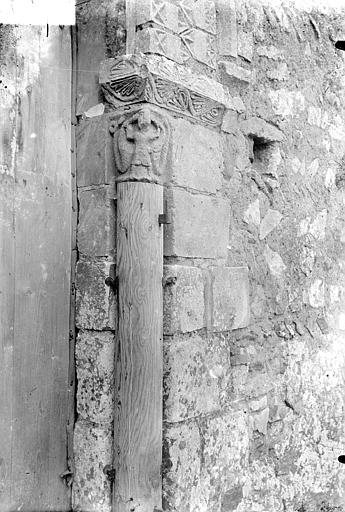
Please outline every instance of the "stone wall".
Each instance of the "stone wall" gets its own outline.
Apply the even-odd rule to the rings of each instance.
[[[345,36],[342,13],[308,10],[239,1],[139,1],[140,10],[125,17],[122,3],[92,1],[79,7],[80,81],[78,99],[77,179],[79,199],[77,290],[77,399],[78,417],[75,434],[76,474],[74,486],[75,510],[110,511],[110,484],[102,470],[112,459],[113,362],[114,338],[116,327],[114,296],[104,279],[114,273],[114,163],[108,126],[110,114],[96,82],[98,61],[124,53],[143,52],[167,57],[177,71],[189,70],[190,82],[226,107],[221,124],[205,122],[172,97],[173,106],[163,105],[172,127],[165,195],[172,222],[164,231],[164,426],[163,471],[164,510],[180,512],[304,512],[344,510],[344,471],[336,459],[345,448],[344,401],[345,260],[342,255],[345,243],[344,182],[345,124],[344,57],[334,44]],[[127,28],[127,51],[122,36]]]

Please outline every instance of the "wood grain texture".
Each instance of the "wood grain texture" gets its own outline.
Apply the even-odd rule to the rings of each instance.
[[[154,506],[161,508],[162,411],[162,291],[163,248],[162,229],[158,222],[158,215],[163,212],[163,192],[161,186],[147,183],[124,182],[117,185],[117,258],[118,294],[118,341],[116,359],[116,381],[117,407],[115,415],[115,458],[116,478],[114,486],[114,512],[153,512]]]
[[[69,318],[71,230],[70,139],[71,53],[69,28],[51,27],[46,37],[46,27],[18,27],[16,96],[13,106],[15,123],[12,128],[11,182],[3,185],[0,210],[4,209],[3,197],[7,198],[5,206],[6,223],[1,223],[0,236],[0,267],[1,363],[6,369],[1,378],[1,413],[0,456],[6,468],[5,484],[0,490],[0,512],[19,510],[23,512],[55,511],[61,512],[70,510],[69,490],[59,476],[66,468],[66,433],[69,397],[68,389],[69,349]]]

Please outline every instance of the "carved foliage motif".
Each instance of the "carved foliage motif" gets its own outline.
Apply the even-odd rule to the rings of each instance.
[[[139,109],[129,118],[122,117],[117,121],[112,121],[110,128],[111,133],[113,133],[113,142],[115,162],[120,175],[116,181],[138,181],[160,183],[165,169],[169,139],[170,130],[168,122],[162,114],[148,106],[144,105]]]
[[[134,72],[133,61],[120,61],[115,63],[110,71],[109,81],[102,84],[107,101],[116,106],[120,103],[130,103],[142,101],[150,102],[188,115],[198,119],[206,123],[216,126],[220,125],[224,111],[223,105],[164,78],[161,78],[149,72],[148,67],[138,61],[136,70]],[[125,67],[126,62],[128,63],[128,68]]]

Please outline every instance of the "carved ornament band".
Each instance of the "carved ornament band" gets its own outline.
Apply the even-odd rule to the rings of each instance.
[[[221,125],[225,108],[234,108],[222,85],[207,77],[197,76],[177,64],[163,57],[134,54],[120,57],[116,59],[108,59],[101,63],[100,80],[107,102],[115,108],[120,106],[142,102],[148,102],[186,115],[204,123],[215,126]]]

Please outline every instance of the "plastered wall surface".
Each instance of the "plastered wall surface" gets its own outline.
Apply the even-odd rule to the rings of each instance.
[[[144,1],[131,20],[122,3],[90,1],[77,7],[79,47],[77,153],[77,177],[79,206],[77,284],[77,404],[78,416],[75,433],[76,474],[73,489],[75,510],[104,512],[111,510],[111,485],[103,470],[112,461],[113,358],[116,335],[116,305],[113,291],[103,280],[114,273],[115,169],[109,121],[114,112],[108,104],[97,81],[99,61],[127,53],[143,53],[166,57],[178,70],[185,69],[209,87],[208,97],[219,99],[217,82],[227,94],[226,111],[212,124],[181,105],[177,92],[169,105],[162,106],[172,128],[164,193],[173,222],[164,231],[164,386],[163,509],[170,512],[337,512],[345,509],[344,469],[336,459],[344,451],[345,261],[345,191],[344,56],[334,43],[345,38],[344,12],[318,9],[300,10],[294,7],[241,1]]]

